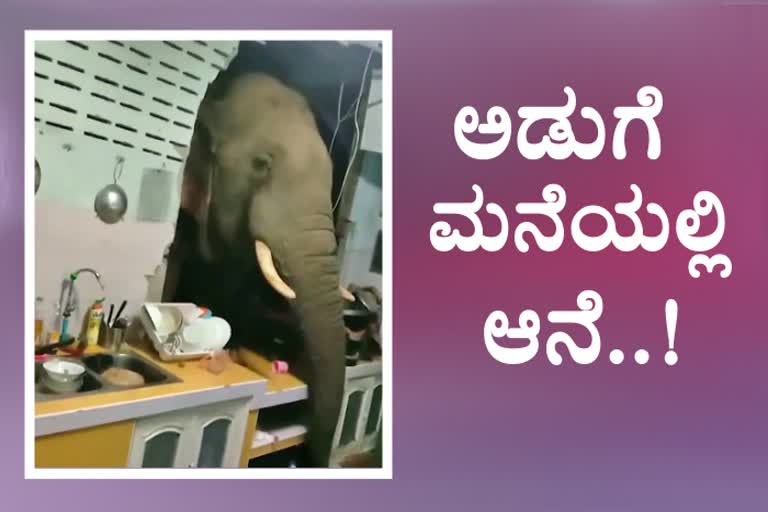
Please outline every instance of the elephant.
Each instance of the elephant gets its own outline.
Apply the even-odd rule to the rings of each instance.
[[[289,350],[298,353],[297,369],[301,368],[309,389],[309,417],[307,447],[311,466],[327,467],[343,398],[345,378],[345,332],[343,313],[345,295],[341,286],[332,208],[332,162],[307,100],[299,92],[270,75],[258,72],[228,74],[223,71],[208,89],[200,105],[185,166],[180,221],[186,220],[186,228],[177,227],[176,239],[186,239],[179,234],[184,228],[188,231],[187,259],[198,261],[177,272],[195,275],[195,283],[177,290],[172,299],[204,303],[217,315],[217,307],[233,325],[233,337],[227,348],[248,347],[254,338],[298,337],[301,345],[289,345]],[[264,311],[276,312],[270,324]]]

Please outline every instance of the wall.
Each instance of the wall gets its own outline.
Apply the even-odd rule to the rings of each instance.
[[[126,315],[134,314],[145,300],[158,300],[164,276],[162,270],[150,284],[173,237],[179,202],[182,166],[188,149],[197,110],[208,84],[229,62],[238,48],[235,42],[152,41],[38,41],[35,46],[35,156],[42,169],[42,182],[35,201],[35,294],[44,299],[46,322],[51,323],[54,305],[59,301],[62,281],[78,268],[91,267],[102,273],[108,304],[128,300]],[[104,224],[95,215],[93,203],[98,190],[113,181],[117,157],[125,159],[118,182],[128,195],[128,210],[123,221],[113,225]],[[78,331],[84,311],[102,294],[92,277],[84,275],[76,284],[78,306],[72,317],[72,329]]]
[[[36,133],[35,154],[42,170],[42,180],[36,198],[38,204],[55,203],[89,211],[94,214],[94,197],[103,187],[113,183],[117,156],[123,157],[122,173],[118,183],[127,193],[129,206],[124,220],[163,223],[174,222],[178,211],[180,192],[181,163],[173,161],[163,161],[145,153],[128,148],[120,148],[84,137],[78,134],[50,126],[39,126]],[[180,157],[186,157],[186,150],[178,153]]]
[[[382,152],[382,132],[383,128],[382,113],[382,83],[381,78],[373,78],[370,85],[368,107],[365,118],[365,122],[361,139],[361,149],[380,153]]]
[[[362,130],[361,145],[357,158],[361,160],[361,174],[354,189],[347,192],[354,194],[349,219],[348,235],[342,250],[342,283],[346,285],[372,286],[382,290],[382,273],[370,271],[374,252],[382,227],[382,169],[381,165],[382,131],[381,78],[374,78],[371,82],[368,105]]]
[[[127,315],[135,313],[144,301],[159,300],[164,279],[163,254],[173,238],[181,181],[180,171],[186,154],[199,102],[207,85],[234,56],[237,45],[231,42],[155,41],[121,42],[99,41],[46,41],[35,44],[35,153],[42,169],[42,184],[36,196],[35,224],[36,264],[36,294],[45,300],[46,320],[51,322],[53,306],[59,301],[62,280],[78,268],[91,267],[103,274],[108,304],[128,300]],[[381,228],[381,103],[381,79],[373,78],[358,157],[364,159],[362,175],[355,188],[351,213],[352,233],[342,253],[342,282],[381,287],[381,275],[370,271],[372,251]],[[93,210],[94,197],[103,186],[112,183],[117,156],[125,159],[119,182],[128,195],[129,208],[124,221],[112,226],[98,221]],[[76,287],[78,303],[71,324],[77,329],[87,308],[101,293],[90,276],[84,276]]]

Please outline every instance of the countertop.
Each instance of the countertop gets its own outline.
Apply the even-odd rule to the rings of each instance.
[[[50,401],[35,402],[35,436],[42,436],[158,414],[186,408],[248,398],[251,411],[308,399],[307,384],[289,373],[281,374],[272,373],[270,361],[256,353],[242,350],[233,356],[235,361],[218,374],[214,374],[200,367],[199,360],[176,362],[163,362],[151,346],[145,343],[139,346],[133,345],[129,349],[179,378],[181,382],[155,385],[141,388],[107,392]],[[381,372],[381,363],[377,361],[364,363],[347,369],[347,378],[356,378]],[[89,348],[88,353],[105,352],[99,347]]]
[[[250,399],[250,409],[257,409],[262,406],[261,399],[267,392],[270,379],[237,363],[228,364],[221,373],[215,374],[201,368],[199,360],[166,362],[161,360],[153,348],[145,346],[131,346],[127,350],[134,352],[179,378],[181,382],[154,385],[140,388],[106,392],[49,401],[35,402],[35,435],[40,436],[158,414],[186,408],[240,399]],[[302,386],[301,381],[290,376],[290,387]],[[105,352],[100,347],[88,348],[87,354]],[[279,389],[279,384],[273,384],[273,389]],[[264,359],[254,354],[256,359]]]

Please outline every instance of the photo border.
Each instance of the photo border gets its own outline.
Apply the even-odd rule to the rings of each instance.
[[[393,283],[392,266],[392,207],[392,30],[25,30],[24,108],[25,149],[24,204],[25,301],[24,318],[25,332],[24,355],[24,445],[25,479],[328,479],[393,479],[393,435],[392,304]],[[220,469],[188,468],[151,469],[147,468],[35,468],[35,446],[34,387],[27,384],[34,373],[34,327],[35,273],[35,226],[34,157],[35,128],[34,121],[34,45],[36,41],[69,40],[205,40],[246,41],[250,40],[275,41],[343,41],[348,42],[381,41],[382,65],[382,226],[383,230],[382,319],[382,370],[383,374],[382,427],[383,459],[381,468],[224,468]]]

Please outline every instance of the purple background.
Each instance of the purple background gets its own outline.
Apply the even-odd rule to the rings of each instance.
[[[78,494],[87,490],[115,510],[232,510],[245,507],[388,510],[432,508],[444,511],[478,509],[537,511],[768,510],[768,424],[765,319],[768,241],[768,100],[768,8],[733,7],[706,9],[629,5],[561,9],[483,5],[473,2],[366,2],[361,6],[328,0],[303,8],[242,2],[204,2],[206,7],[188,7],[189,2],[119,2],[120,8],[90,7],[88,2],[20,1],[3,8],[0,35],[3,68],[1,130],[3,264],[0,268],[6,348],[0,378],[4,409],[0,440],[0,477],[6,509],[81,511]],[[225,29],[310,28],[393,29],[394,47],[394,481],[345,481],[75,482],[23,481],[22,361],[23,233],[23,29],[175,28]],[[519,254],[511,243],[498,254],[437,254],[428,242],[433,202],[470,200],[472,182],[482,185],[487,197],[511,211],[517,201],[538,201],[543,185],[560,182],[568,193],[565,219],[586,203],[608,206],[630,199],[629,184],[639,184],[647,201],[659,202],[671,216],[690,206],[697,190],[712,190],[723,200],[728,225],[720,247],[735,263],[732,278],[692,280],[686,273],[688,254],[673,237],[661,254],[584,253],[569,242],[556,254]],[[642,130],[630,130],[627,161],[616,161],[607,149],[597,161],[527,162],[513,146],[495,162],[473,162],[461,154],[452,139],[454,113],[468,103],[482,111],[497,103],[514,113],[520,105],[562,105],[564,85],[573,86],[579,106],[592,105],[605,117],[610,137],[613,106],[633,104],[638,87],[653,83],[664,93],[664,109],[658,120],[662,137],[662,157],[653,163],[644,156],[646,139]],[[599,326],[605,344],[599,362],[589,367],[551,367],[542,353],[529,365],[508,367],[491,360],[482,343],[482,326],[490,310],[503,309],[514,319],[522,309],[570,309],[581,289],[599,290],[606,304]],[[674,368],[665,367],[664,301],[673,296],[680,303],[677,342],[680,363]],[[629,355],[642,346],[652,354],[649,365],[610,365],[606,355],[617,346]]]

